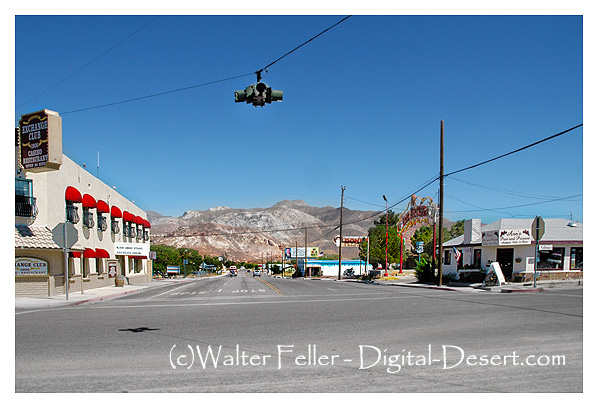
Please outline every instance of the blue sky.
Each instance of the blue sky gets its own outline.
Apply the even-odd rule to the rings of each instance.
[[[445,121],[445,172],[449,173],[519,148],[583,123],[583,17],[577,16],[447,16],[355,15],[271,66],[261,79],[274,89],[284,90],[284,100],[261,108],[234,102],[234,92],[256,82],[255,75],[97,109],[85,109],[248,74],[262,68],[347,15],[235,16],[38,16],[24,15],[15,17],[15,127],[20,115],[45,108],[57,111],[63,118],[63,153],[95,174],[100,153],[99,177],[144,209],[175,217],[188,210],[204,210],[218,205],[236,208],[268,207],[283,199],[301,199],[313,206],[339,206],[341,185],[346,186],[346,208],[372,210],[384,208],[383,193],[393,205],[439,174],[439,121]],[[450,219],[480,218],[487,223],[502,217],[560,217],[583,221],[583,199],[555,200],[583,193],[583,127],[537,146],[446,179],[445,216]],[[417,194],[437,198],[437,181]],[[393,208],[403,212],[406,201]]]

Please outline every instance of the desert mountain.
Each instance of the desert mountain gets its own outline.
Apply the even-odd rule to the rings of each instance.
[[[318,247],[326,254],[336,254],[338,250],[333,241],[333,237],[338,234],[340,209],[332,207],[311,207],[301,200],[283,200],[269,208],[235,209],[220,206],[206,210],[190,210],[178,217],[164,216],[151,210],[146,213],[151,224],[152,244],[163,244],[171,246],[197,249],[201,254],[224,255],[229,259],[243,261],[260,261],[268,256],[279,260],[285,247],[304,247],[306,231],[307,235],[308,247]],[[344,207],[343,216],[343,236],[365,236],[375,220],[379,217],[380,212],[352,210]],[[356,258],[358,253],[357,248],[343,248],[343,258]]]

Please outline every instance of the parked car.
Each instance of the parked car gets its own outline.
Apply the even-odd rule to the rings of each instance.
[[[253,273],[254,278],[256,276],[261,276],[261,274],[260,270],[254,270]]]

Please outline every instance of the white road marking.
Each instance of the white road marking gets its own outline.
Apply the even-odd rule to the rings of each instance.
[[[151,299],[171,292],[193,284],[197,284],[195,283],[191,283],[181,286],[175,286],[177,287],[163,293],[158,294],[147,298],[147,299]]]

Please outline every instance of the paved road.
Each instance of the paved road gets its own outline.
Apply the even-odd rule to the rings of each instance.
[[[294,280],[266,277],[253,277],[242,270],[238,277],[219,277],[145,290],[125,297],[84,306],[16,312],[16,392],[23,392],[159,392],[578,392],[582,391],[582,289],[559,289],[542,293],[513,294],[487,293],[480,294],[413,288],[380,286],[328,280]]]

